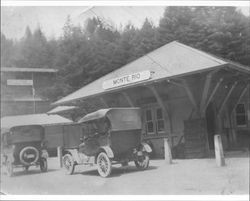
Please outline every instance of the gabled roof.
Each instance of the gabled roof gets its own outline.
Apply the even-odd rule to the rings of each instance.
[[[231,66],[250,74],[250,69],[241,65],[239,65],[211,55],[204,52],[191,47],[185,45],[178,42],[174,41],[163,46],[155,50],[132,62],[127,64],[120,68],[92,82],[78,90],[61,99],[54,103],[52,103],[56,105],[65,104],[75,100],[87,98],[93,96],[98,95],[117,90],[132,87],[136,85],[134,84],[114,88],[107,90],[103,89],[103,82],[108,80],[127,75],[147,70],[154,73],[150,79],[135,84],[140,85],[146,84],[168,78],[176,77],[203,71],[214,68],[218,67],[222,67],[228,64],[231,64]]]
[[[55,73],[59,70],[56,69],[44,68],[26,68],[10,67],[1,67],[0,70],[1,68],[1,72],[32,72],[47,73]]]
[[[56,107],[51,110],[46,113],[48,114],[56,114],[68,111],[73,110],[77,108],[76,106],[58,106]]]
[[[1,118],[1,129],[7,129],[16,126],[35,125],[44,125],[63,124],[72,123],[72,121],[61,116],[57,115],[39,114],[30,114],[26,115],[8,116]]]

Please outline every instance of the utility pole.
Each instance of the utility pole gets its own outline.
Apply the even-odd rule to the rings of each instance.
[[[35,115],[36,111],[36,107],[35,98],[35,94],[34,81],[34,76],[32,72],[32,89],[33,103],[33,112]]]

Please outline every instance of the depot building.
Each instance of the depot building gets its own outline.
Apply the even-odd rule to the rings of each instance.
[[[117,107],[140,107],[142,110],[142,119],[143,123],[142,138],[152,146],[154,157],[163,157],[164,153],[164,148],[163,139],[167,137],[171,146],[174,157],[197,158],[206,157],[213,153],[214,147],[214,135],[219,134],[221,137],[224,150],[247,147],[250,139],[250,68],[231,61],[216,57],[196,49],[174,41],[159,48],[132,62],[94,81],[54,103],[54,105],[72,105],[91,104],[95,102],[99,102],[100,108]]]

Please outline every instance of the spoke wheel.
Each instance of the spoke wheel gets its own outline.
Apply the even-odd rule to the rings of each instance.
[[[64,155],[63,160],[63,164],[66,171],[66,174],[72,175],[74,173],[75,165],[73,157],[69,154],[65,154],[67,155]]]
[[[112,165],[110,160],[106,153],[103,152],[99,153],[99,154],[97,158],[97,162],[98,172],[101,177],[108,177],[110,174],[112,169]]]
[[[149,164],[149,157],[147,153],[145,152],[144,151],[143,156],[141,156],[136,160],[134,161],[137,168],[141,170],[144,170],[148,168]]]
[[[41,172],[47,172],[48,168],[48,163],[46,158],[41,158],[40,161],[40,168]]]
[[[13,166],[12,162],[8,161],[7,160],[6,165],[7,175],[10,177],[14,176],[13,175]]]

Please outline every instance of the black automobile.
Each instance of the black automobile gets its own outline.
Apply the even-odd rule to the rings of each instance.
[[[112,164],[116,164],[119,163],[126,166],[130,161],[134,161],[136,167],[143,170],[149,167],[149,154],[152,150],[148,144],[141,142],[141,136],[142,126],[140,108],[110,108],[108,109],[102,109],[92,113],[88,114],[78,121],[84,127],[82,143],[77,147],[69,147],[64,149],[64,154],[63,161],[67,174],[73,174],[76,165],[97,165],[98,172],[102,177],[106,177],[110,175],[112,168]]]
[[[41,172],[46,172],[48,168],[47,162],[48,154],[46,147],[46,142],[44,138],[44,128],[39,125],[28,125],[24,126],[16,126],[6,129],[1,129],[1,145],[2,165],[6,168],[7,176],[12,176],[15,168],[19,167],[23,167],[25,171],[29,171],[28,170],[30,166],[40,166]]]

